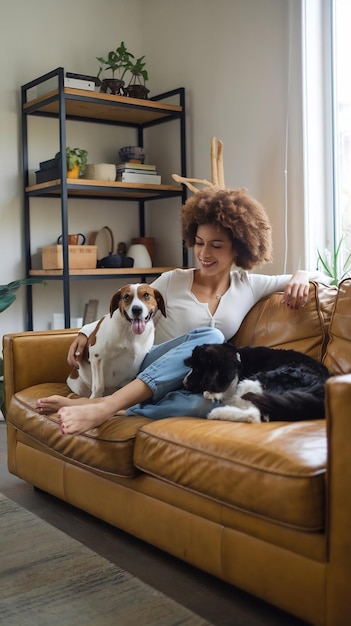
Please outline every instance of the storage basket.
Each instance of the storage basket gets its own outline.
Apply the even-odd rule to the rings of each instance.
[[[69,269],[96,269],[97,265],[97,246],[91,245],[68,245],[69,253]],[[44,270],[63,269],[63,264],[62,245],[53,245],[49,246],[42,247],[42,267]]]

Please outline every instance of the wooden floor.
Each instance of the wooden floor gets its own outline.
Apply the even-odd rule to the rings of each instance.
[[[206,574],[121,531],[114,528],[46,494],[34,490],[31,486],[9,473],[7,469],[6,446],[6,423],[0,420],[0,491],[8,497],[101,555],[209,621],[216,626],[283,626],[304,626],[305,623],[286,614],[265,603]]]

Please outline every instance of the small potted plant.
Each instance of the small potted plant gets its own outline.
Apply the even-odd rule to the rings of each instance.
[[[130,97],[133,97],[141,99],[146,99],[148,96],[149,90],[146,88],[145,83],[148,79],[148,73],[145,68],[146,62],[144,61],[145,55],[140,57],[133,62],[129,60],[127,64],[127,69],[132,75],[131,79],[128,85],[124,90],[125,94]]]
[[[87,162],[87,158],[88,154],[86,149],[74,148],[67,147],[66,150],[67,177],[68,178],[77,178],[84,174]],[[60,151],[55,156],[56,160],[60,158]]]
[[[102,78],[100,91],[106,93],[110,92],[115,95],[123,95],[122,88],[125,84],[123,78],[127,70],[130,60],[134,58],[134,55],[128,51],[123,41],[114,51],[109,52],[106,59],[102,57],[96,57],[100,64],[99,71],[97,77],[100,81],[101,74],[111,70],[112,74],[112,77]],[[117,71],[119,76],[114,76]]]

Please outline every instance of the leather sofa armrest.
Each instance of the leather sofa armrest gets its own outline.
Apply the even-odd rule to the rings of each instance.
[[[69,347],[77,333],[76,330],[67,329],[54,331],[32,331],[3,335],[4,380],[6,408],[8,407],[12,395],[21,390],[37,384],[49,382],[64,382],[70,369],[67,363],[67,355]]]
[[[349,592],[349,571],[351,560],[351,543],[350,539],[351,517],[351,466],[350,457],[351,435],[351,374],[331,377],[327,382],[326,389],[326,402],[328,453],[327,480],[326,490],[327,496],[326,505],[327,535],[329,539],[329,561],[327,574],[328,580],[327,590],[328,590],[327,606],[333,619],[326,623],[343,623],[345,616],[349,611]]]

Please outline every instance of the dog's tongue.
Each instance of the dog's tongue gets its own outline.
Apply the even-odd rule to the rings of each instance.
[[[145,321],[141,319],[134,319],[132,323],[132,331],[136,334],[141,334],[144,332],[146,325]]]

